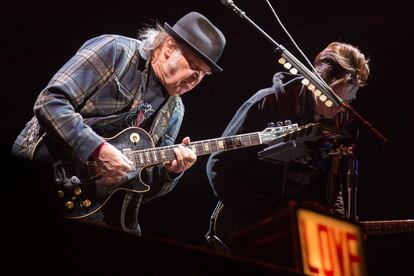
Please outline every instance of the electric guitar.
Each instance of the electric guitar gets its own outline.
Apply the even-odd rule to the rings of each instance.
[[[106,140],[130,159],[133,163],[133,170],[128,173],[126,179],[116,187],[109,188],[99,184],[99,177],[95,161],[87,161],[83,163],[77,163],[61,157],[52,155],[42,137],[34,148],[33,160],[47,160],[52,164],[56,186],[56,190],[59,212],[63,217],[76,219],[86,217],[96,212],[104,206],[115,192],[122,191],[128,191],[138,193],[144,193],[150,190],[150,186],[143,182],[141,175],[142,169],[175,159],[174,148],[180,145],[175,145],[159,147],[155,147],[150,135],[143,129],[135,127],[131,127],[121,131],[116,135]],[[264,131],[206,140],[192,142],[184,147],[190,148],[197,156],[254,146],[262,144],[271,144],[298,139],[309,136],[316,136],[320,131],[320,126],[316,124],[309,124],[299,127],[296,123],[274,127],[268,127]]]
[[[358,222],[362,227],[367,235],[377,235],[390,234],[399,233],[414,232],[414,219],[408,219],[406,220],[392,220],[366,221],[362,221]]]
[[[228,248],[229,244],[236,233],[242,229],[238,224],[238,221],[232,212],[225,208],[224,204],[220,201],[219,201],[212,215],[210,223],[210,229],[208,235],[210,239],[214,237],[215,241],[219,240],[221,244]],[[414,232],[414,219],[409,219],[405,220],[388,220],[366,221],[358,221],[357,224],[359,224],[367,235],[380,235],[402,233],[410,233]],[[258,218],[257,221],[252,221],[252,224],[260,221]]]

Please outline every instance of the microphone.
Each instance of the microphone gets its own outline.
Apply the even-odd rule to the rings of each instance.
[[[246,15],[244,11],[237,7],[232,0],[220,0],[221,3],[225,6],[231,9],[241,17],[241,18],[246,19]]]
[[[220,0],[223,5],[227,6],[231,6],[234,2],[231,0]]]

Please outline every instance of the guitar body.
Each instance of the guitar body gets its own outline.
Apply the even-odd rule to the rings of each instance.
[[[86,217],[95,213],[105,205],[113,194],[119,191],[129,191],[137,193],[145,193],[151,188],[141,180],[140,174],[143,168],[136,166],[132,171],[128,173],[126,180],[118,186],[110,188],[108,186],[99,184],[99,177],[96,173],[95,162],[90,162],[78,163],[52,154],[46,145],[42,136],[34,150],[32,158],[34,160],[51,163],[54,171],[57,201],[60,214],[64,217],[76,219]],[[105,140],[127,155],[131,152],[155,147],[150,135],[144,130],[136,127],[132,127],[124,130],[112,137]]]

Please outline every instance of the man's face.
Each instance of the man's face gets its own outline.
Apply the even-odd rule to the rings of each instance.
[[[182,95],[191,90],[202,81],[205,75],[211,74],[211,68],[206,64],[188,48],[182,45],[177,44],[166,61],[163,72],[164,80],[163,82],[165,87],[170,95]]]
[[[343,82],[341,83],[336,85],[332,87],[333,92],[338,96],[346,103],[350,103],[355,98],[358,87],[355,83],[351,82]],[[324,117],[330,119],[334,118],[337,114],[345,110],[343,109],[345,108],[334,105],[330,106],[332,107],[327,107],[321,100],[320,102],[319,97],[316,101],[316,113],[323,116]]]

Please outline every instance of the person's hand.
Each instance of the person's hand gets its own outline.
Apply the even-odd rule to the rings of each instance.
[[[113,186],[117,184],[119,185],[126,176],[127,172],[131,171],[132,169],[133,162],[131,161],[123,154],[116,148],[112,145],[105,142],[100,149],[96,161],[98,170],[97,174],[102,177],[97,183],[102,184],[106,186]]]
[[[171,161],[168,161],[164,163],[164,167],[170,172],[175,173],[180,173],[188,169],[189,168],[196,162],[197,158],[196,154],[190,149],[186,148],[181,145],[177,146],[179,147],[174,147],[174,151],[176,159]],[[187,145],[191,142],[189,137],[185,137],[182,141],[182,145]]]

